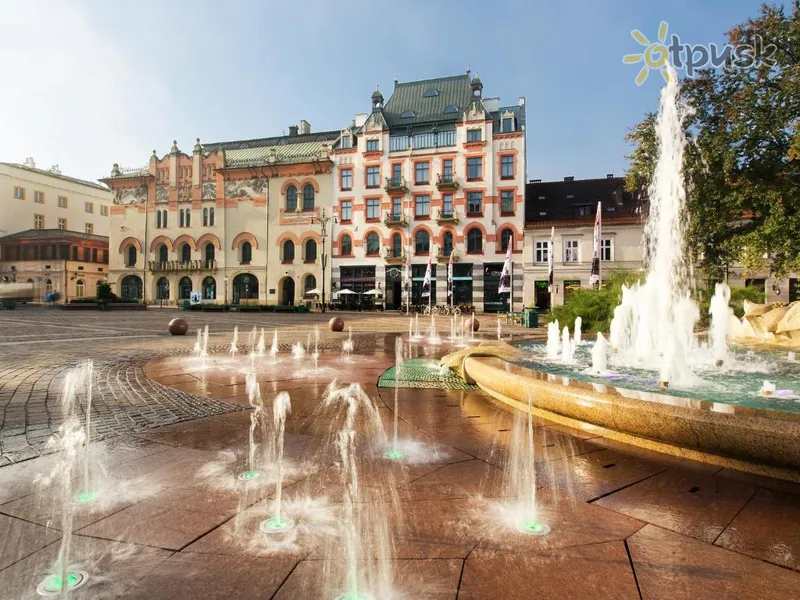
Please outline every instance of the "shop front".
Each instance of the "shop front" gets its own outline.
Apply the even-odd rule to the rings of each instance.
[[[473,264],[454,263],[453,268],[453,305],[473,305]]]
[[[436,265],[432,265],[431,276],[431,294],[430,298],[422,296],[423,284],[427,265],[412,265],[412,304],[417,305],[428,305],[426,304],[436,305]]]
[[[367,304],[372,303],[372,296],[365,296],[365,292],[376,288],[376,270],[375,266],[364,266],[344,267],[340,267],[340,289],[337,295],[340,308],[346,310],[361,310],[367,307]],[[341,293],[342,290],[350,290],[353,294]]]
[[[509,293],[499,294],[499,288],[500,278],[504,264],[502,263],[486,263],[483,265],[484,273],[484,312],[488,313],[509,312]]]

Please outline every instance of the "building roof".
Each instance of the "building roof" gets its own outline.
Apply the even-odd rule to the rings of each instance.
[[[0,165],[3,165],[16,168],[46,176],[51,177],[72,183],[89,187],[106,192],[111,191],[107,187],[98,183],[80,179],[60,174],[55,173],[51,171],[33,167],[29,167],[22,164],[6,162],[0,162]]]
[[[225,168],[231,168],[246,167],[263,165],[292,164],[329,160],[329,152],[332,147],[331,142],[324,141],[309,141],[284,145],[278,145],[260,146],[243,149],[237,149],[225,150]],[[323,148],[327,145],[328,151]]]
[[[64,239],[100,242],[107,245],[109,240],[108,236],[104,236],[68,230],[54,229],[30,229],[19,232],[0,237],[0,243],[5,243],[19,241],[51,241],[59,239]]]
[[[383,108],[383,113],[390,128],[436,123],[456,123],[472,98],[469,74],[461,75],[396,84],[393,94]],[[451,112],[444,112],[447,106],[454,106],[459,110]],[[437,90],[437,95],[425,95],[430,90]],[[402,117],[408,110],[413,116]]]
[[[272,146],[283,146],[293,144],[300,144],[310,142],[317,142],[332,141],[338,139],[341,132],[337,130],[333,131],[314,132],[305,134],[290,135],[219,142],[208,143],[202,144],[203,150],[205,154],[221,150],[248,149]]]
[[[644,202],[638,195],[625,191],[623,177],[607,177],[602,179],[566,180],[545,182],[531,182],[526,185],[525,213],[526,227],[532,228],[558,226],[590,225],[594,223],[597,203],[602,202],[602,222],[635,223],[642,221],[645,214]],[[588,207],[588,214],[580,215],[580,207]]]
[[[525,110],[525,104],[512,106],[501,107],[496,111],[491,113],[493,121],[493,134],[502,133],[501,122],[502,115],[508,112],[512,113],[514,115],[516,122],[516,131],[519,131],[525,124],[526,115]]]

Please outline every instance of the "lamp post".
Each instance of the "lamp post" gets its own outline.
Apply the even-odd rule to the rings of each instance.
[[[322,253],[321,255],[322,277],[322,294],[321,298],[322,302],[321,307],[322,312],[326,313],[326,298],[325,294],[326,290],[325,281],[325,276],[327,261],[326,247],[327,231],[327,227],[329,222],[337,223],[336,215],[326,216],[325,208],[322,208],[321,215],[318,217],[311,217],[311,224],[319,223],[321,227]]]
[[[228,278],[227,274],[224,278],[224,298],[223,311],[225,311],[227,306],[228,300],[227,302],[228,292]]]

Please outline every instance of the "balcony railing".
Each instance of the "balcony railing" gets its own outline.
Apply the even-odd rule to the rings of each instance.
[[[437,177],[437,188],[440,190],[454,190],[458,189],[459,185],[456,179],[453,175],[445,175],[439,174]]]
[[[392,248],[386,248],[384,252],[384,258],[388,264],[395,264],[404,263],[406,260],[406,254],[405,250],[401,250],[400,254],[395,254]]]
[[[438,209],[436,219],[437,223],[441,224],[444,223],[458,223],[459,221],[456,209]]]
[[[450,256],[452,253],[454,262],[458,262],[458,256],[454,248],[447,249],[440,247],[437,250],[436,255],[437,261],[442,262],[449,262]]]
[[[407,221],[404,213],[402,212],[387,211],[384,216],[384,224],[390,227],[397,226],[404,227],[407,223]]]
[[[404,193],[407,191],[408,187],[404,178],[392,178],[388,177],[384,179],[386,182],[384,187],[387,193]]]
[[[152,272],[185,272],[208,271],[216,271],[217,267],[216,260],[192,260],[187,262],[179,261],[149,261],[149,270]]]

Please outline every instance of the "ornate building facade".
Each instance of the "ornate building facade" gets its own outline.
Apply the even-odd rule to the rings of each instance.
[[[182,152],[175,141],[169,153],[161,157],[154,152],[146,168],[122,171],[116,163],[110,176],[102,180],[113,190],[109,270],[111,285],[119,295],[172,304],[189,299],[193,292],[200,292],[203,302],[226,303],[296,304],[312,297],[307,293],[322,284],[319,218],[323,208],[332,206],[331,147],[339,132],[310,133],[310,125],[304,121],[290,128],[287,136],[201,145],[199,138],[191,155]]]
[[[508,243],[513,247],[513,294],[517,309],[521,307],[523,287],[522,258],[526,164],[525,111],[524,97],[514,106],[501,107],[499,98],[484,98],[482,81],[468,72],[464,75],[396,84],[387,103],[379,90],[372,93],[372,113],[357,115],[351,126],[340,133],[333,149],[334,175],[334,211],[338,219],[333,228],[333,289],[360,293],[376,288],[383,293],[387,309],[399,308],[404,301],[403,276],[406,255],[411,254],[412,272],[411,303],[428,303],[421,297],[422,281],[430,259],[434,281],[432,303],[447,304],[446,277],[450,254],[454,255],[454,303],[472,305],[479,311],[507,310],[508,294],[498,295],[499,279]]]

